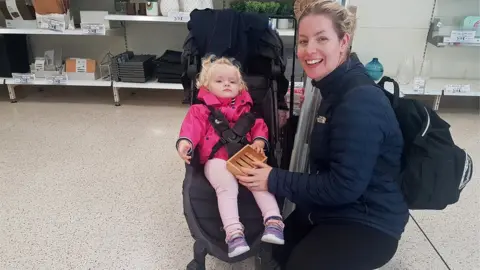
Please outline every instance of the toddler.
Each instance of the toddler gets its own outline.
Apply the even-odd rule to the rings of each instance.
[[[229,257],[235,257],[250,250],[245,238],[242,225],[239,219],[237,198],[238,194],[238,181],[226,168],[226,162],[229,157],[225,145],[218,150],[211,159],[209,158],[213,147],[220,139],[208,119],[211,112],[207,106],[210,106],[223,113],[231,126],[235,124],[243,113],[249,112],[253,104],[245,83],[241,76],[240,69],[229,59],[210,56],[202,61],[202,69],[197,81],[198,99],[204,103],[191,106],[182,124],[177,145],[178,154],[185,162],[190,163],[190,154],[197,147],[201,165],[205,164],[204,169],[206,177],[216,192],[218,203],[219,211],[225,231]],[[283,231],[284,226],[275,197],[266,191],[251,191],[261,211],[264,220],[265,230],[261,240],[273,244],[284,244]],[[263,119],[257,118],[251,130],[247,133],[246,138],[253,148],[258,152],[262,152],[268,143],[268,129]]]

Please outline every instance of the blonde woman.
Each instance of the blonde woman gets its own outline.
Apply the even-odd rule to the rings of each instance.
[[[285,221],[285,246],[275,249],[274,257],[284,270],[369,270],[378,268],[387,263],[396,253],[398,243],[408,220],[408,209],[402,193],[395,179],[399,175],[403,142],[402,134],[391,104],[383,92],[368,76],[363,66],[356,57],[349,54],[350,42],[355,29],[355,17],[345,8],[334,1],[318,1],[311,3],[298,4],[296,10],[299,21],[298,58],[306,74],[321,92],[322,100],[310,140],[310,173],[298,173],[270,167],[264,164],[257,164],[258,169],[244,170],[249,176],[239,177],[240,183],[253,191],[266,191],[287,198],[296,204],[296,209]]]

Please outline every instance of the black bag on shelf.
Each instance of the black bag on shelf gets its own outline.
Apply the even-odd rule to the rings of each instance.
[[[12,73],[26,73],[30,72],[29,59],[29,55],[26,35],[0,35],[0,77],[12,77]]]

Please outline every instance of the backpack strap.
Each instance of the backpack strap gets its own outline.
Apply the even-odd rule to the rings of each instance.
[[[231,129],[229,122],[226,118],[221,111],[216,109],[211,106],[207,106],[210,111],[209,122],[212,126],[220,138],[218,142],[214,145],[208,159],[212,159],[216,153],[224,146],[226,145],[229,157],[233,156],[237,152],[245,145],[249,143],[246,136],[251,129],[255,123],[256,118],[254,114],[249,112],[242,114],[234,126]]]
[[[386,91],[384,87],[385,82],[389,82],[393,83],[394,87],[394,91],[393,96],[391,99],[392,106],[394,109],[398,107],[398,103],[400,98],[400,89],[398,83],[393,79],[387,76],[385,76],[381,78],[377,85],[381,87],[384,91]]]

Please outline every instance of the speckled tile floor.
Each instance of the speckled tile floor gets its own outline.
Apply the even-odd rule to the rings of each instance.
[[[44,92],[18,91],[19,103],[10,105],[5,89],[0,89],[0,269],[154,269],[169,270],[184,269],[191,258],[192,240],[183,216],[181,193],[183,166],[176,156],[174,144],[180,123],[187,109],[178,103],[182,94],[172,91],[154,93],[145,91],[135,95],[122,90],[123,106],[113,107],[110,89],[49,89]],[[459,203],[443,212],[413,212],[414,216],[451,268],[457,270],[480,269],[479,245],[480,241],[479,168],[477,178],[469,186]],[[414,223],[410,222],[396,257],[382,269],[439,270],[447,268]],[[443,113],[444,118],[452,124],[454,135],[458,144],[468,149],[475,160],[480,160],[480,116],[476,113]],[[231,269],[233,268],[210,257],[208,269]],[[252,269],[252,260],[232,267],[238,269]]]

